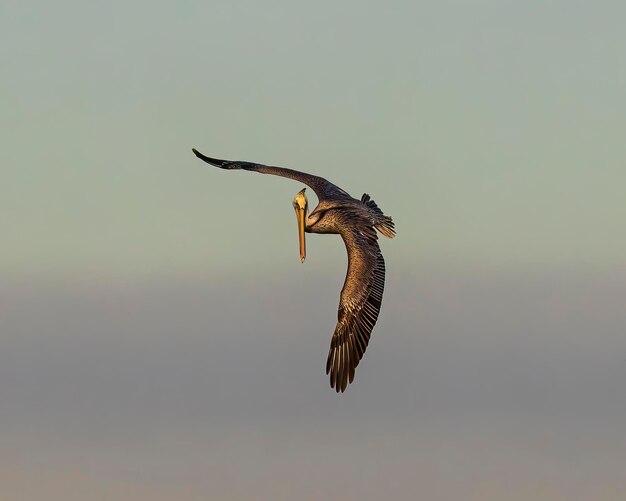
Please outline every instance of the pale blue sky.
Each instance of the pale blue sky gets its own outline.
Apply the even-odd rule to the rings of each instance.
[[[626,487],[626,310],[626,140],[626,3],[615,1],[346,1],[110,2],[2,0],[0,12],[0,493],[13,501],[111,499],[130,501],[290,499],[414,499],[459,500],[622,500]],[[388,265],[384,304],[366,354],[348,391],[340,396],[331,390],[323,370],[347,263],[340,237],[309,235],[307,262],[300,264],[292,197],[302,186],[286,179],[213,169],[192,156],[192,146],[216,157],[257,161],[304,170],[326,177],[357,197],[367,191],[397,223],[398,237],[380,242]]]
[[[423,266],[461,266],[601,268],[621,267],[626,249],[626,143],[622,140],[626,124],[625,8],[621,2],[396,2],[243,2],[4,2],[0,9],[2,126],[0,223],[3,236],[0,270],[19,275],[132,275],[191,274],[298,264],[295,225],[290,202],[300,185],[284,180],[210,170],[190,154],[193,146],[217,157],[254,160],[322,174],[357,197],[366,190],[397,222],[399,239],[383,244],[392,261],[411,269]],[[339,239],[309,238],[309,259],[345,259]]]

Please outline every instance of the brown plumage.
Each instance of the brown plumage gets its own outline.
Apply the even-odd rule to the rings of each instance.
[[[330,375],[330,384],[338,392],[343,392],[353,380],[355,371],[366,349],[382,303],[385,277],[385,263],[379,248],[376,230],[391,239],[396,235],[392,218],[385,215],[373,200],[365,193],[360,200],[353,198],[345,191],[323,178],[294,170],[248,162],[220,160],[208,157],[193,149],[194,154],[205,162],[223,169],[235,170],[239,169],[281,176],[300,181],[314,190],[319,200],[317,207],[308,215],[308,201],[303,190],[297,194],[294,203],[299,224],[303,223],[301,235],[301,258],[304,262],[304,232],[341,234],[348,253],[348,270],[341,293],[338,311],[338,320],[332,338],[326,365],[326,373]]]

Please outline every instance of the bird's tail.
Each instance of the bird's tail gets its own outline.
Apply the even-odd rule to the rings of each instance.
[[[385,215],[377,205],[374,200],[372,200],[368,194],[363,194],[361,200],[370,210],[372,217],[374,226],[380,233],[389,238],[393,238],[396,234],[393,219],[389,216]]]

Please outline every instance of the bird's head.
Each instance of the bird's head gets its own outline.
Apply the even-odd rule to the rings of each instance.
[[[304,262],[306,256],[305,233],[305,223],[308,211],[308,201],[305,192],[305,188],[297,193],[293,201],[293,206],[295,211],[298,224],[299,240],[299,245],[301,262]]]

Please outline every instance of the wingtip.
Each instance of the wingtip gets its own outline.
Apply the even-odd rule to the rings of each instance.
[[[196,149],[192,147],[192,151],[195,155],[197,157],[205,162],[218,167],[225,169],[231,169],[235,167],[232,167],[233,162],[227,160],[223,160],[209,157],[200,152]]]

